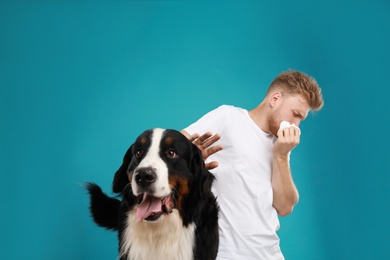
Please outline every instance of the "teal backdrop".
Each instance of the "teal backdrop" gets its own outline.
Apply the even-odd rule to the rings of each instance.
[[[323,90],[325,105],[322,111],[310,115],[301,125],[303,133],[301,143],[293,152],[291,159],[293,176],[300,193],[300,201],[291,215],[280,219],[281,248],[287,260],[390,259],[389,192],[390,180],[389,125],[390,51],[390,4],[387,0],[335,1],[286,1],[9,1],[0,1],[0,106],[1,110],[0,147],[0,259],[117,259],[117,238],[115,233],[97,227],[90,218],[87,195],[81,184],[87,181],[97,182],[109,193],[113,176],[127,148],[143,130],[155,127],[182,129],[210,110],[222,104],[229,104],[251,109],[261,101],[269,84],[276,75],[290,68],[306,72],[316,78]]]

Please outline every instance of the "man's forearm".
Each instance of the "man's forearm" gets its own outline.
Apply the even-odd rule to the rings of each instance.
[[[289,165],[288,156],[274,156],[273,161],[272,181],[273,195],[273,205],[277,211],[279,215],[284,216],[288,215],[292,212],[293,208],[297,203],[299,198],[298,192],[292,178]]]

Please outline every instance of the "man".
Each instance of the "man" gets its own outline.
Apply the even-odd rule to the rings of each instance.
[[[220,207],[220,245],[217,259],[257,259],[284,259],[276,232],[279,228],[279,221],[277,215],[285,216],[291,213],[299,198],[290,170],[289,161],[291,150],[299,144],[300,138],[299,123],[306,118],[310,110],[320,110],[323,105],[321,89],[313,78],[301,72],[291,70],[278,75],[271,84],[264,99],[257,107],[250,111],[240,108],[224,105],[208,113],[196,122],[181,131],[200,148],[207,163],[207,167],[212,170],[217,179],[213,187],[213,192],[217,196]],[[290,126],[279,130],[282,121],[287,121]],[[201,136],[196,133],[206,133]],[[212,133],[219,133],[212,137]]]

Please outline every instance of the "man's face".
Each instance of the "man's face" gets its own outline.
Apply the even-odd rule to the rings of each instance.
[[[287,95],[281,96],[275,101],[273,109],[271,113],[269,122],[270,126],[270,130],[273,135],[277,137],[277,132],[278,132],[281,121],[287,121],[291,124],[296,124],[294,125],[299,126],[300,122],[306,118],[309,111],[310,107],[306,99],[302,95],[296,94],[294,95]]]

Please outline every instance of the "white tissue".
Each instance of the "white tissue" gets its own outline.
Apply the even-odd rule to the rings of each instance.
[[[279,130],[277,131],[282,131],[282,130],[291,126],[295,127],[296,128],[299,130],[299,134],[300,132],[300,128],[294,124],[291,124],[287,121],[282,121],[280,124]]]

